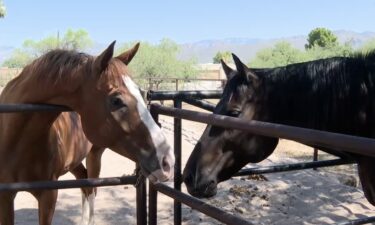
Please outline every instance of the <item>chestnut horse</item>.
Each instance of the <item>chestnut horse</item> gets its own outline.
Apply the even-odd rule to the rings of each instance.
[[[372,138],[375,138],[375,50],[365,55],[358,54],[350,57],[337,57],[296,64],[270,69],[250,69],[233,54],[233,58],[236,66],[235,71],[222,62],[228,81],[224,89],[223,94],[214,111],[217,114],[240,118],[244,120],[255,120],[301,127]],[[249,162],[254,163],[264,160],[273,152],[278,143],[278,138],[267,137],[246,132],[209,125],[195,147],[184,170],[184,181],[190,194],[199,197],[209,197],[215,195],[217,190],[217,183],[228,179]],[[365,196],[370,203],[375,205],[375,158],[353,154],[344,154],[358,161],[358,170]],[[333,149],[322,149],[331,152]]]
[[[138,88],[129,76],[127,65],[131,60],[138,50],[139,45],[113,58],[114,42],[102,53],[96,57],[74,51],[60,50],[53,50],[38,58],[24,68],[20,75],[8,83],[0,97],[0,103],[37,103],[63,105],[71,108],[74,112],[61,113],[57,112],[11,113],[0,114],[0,183],[57,180],[59,176],[69,171],[73,173],[77,178],[95,178],[99,176],[100,160],[103,150],[109,148],[119,154],[139,163],[143,174],[153,182],[166,181],[173,176],[174,156],[165,137],[149,113]],[[51,224],[57,197],[57,190],[37,190],[29,192],[38,200],[39,224],[47,225]],[[14,225],[14,199],[17,192],[0,192],[0,225]],[[93,189],[83,191],[83,204],[85,216],[90,217],[84,222],[93,223]],[[87,156],[87,172],[81,162]]]

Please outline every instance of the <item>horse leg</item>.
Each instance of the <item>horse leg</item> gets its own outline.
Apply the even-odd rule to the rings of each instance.
[[[83,173],[83,168],[85,172],[85,176],[89,178],[98,178],[100,173],[101,165],[101,157],[104,150],[104,148],[97,147],[93,145],[89,153],[86,158],[86,161],[87,171],[82,164],[76,169],[80,171],[80,172],[76,171],[78,176]],[[83,212],[82,217],[82,224],[87,224],[87,217],[89,218],[88,223],[89,225],[94,224],[94,201],[96,194],[96,188],[87,188],[84,190],[83,188],[82,203],[82,208]],[[89,207],[87,207],[87,201],[89,205]]]
[[[90,151],[86,159],[87,173],[89,178],[98,178],[100,174],[101,166],[101,158],[105,148],[97,147],[98,146],[93,146]]]
[[[55,209],[56,202],[57,200],[58,190],[44,190],[42,191],[35,191],[31,192],[37,200],[38,201],[39,215],[39,224],[42,225],[50,225],[52,224],[52,220]]]
[[[82,198],[82,212],[81,223],[82,225],[86,225],[86,224],[90,225],[94,224],[94,193],[93,188],[87,187],[89,188],[81,188]],[[76,178],[77,179],[86,179],[87,177],[87,171],[83,164],[81,162],[77,167],[70,171]]]
[[[14,223],[14,199],[16,195],[16,192],[0,192],[0,224],[3,225],[13,225]]]

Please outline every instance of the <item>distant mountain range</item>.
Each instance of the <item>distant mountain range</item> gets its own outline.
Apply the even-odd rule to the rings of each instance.
[[[304,46],[307,42],[307,35],[299,35],[301,36],[296,36],[273,39],[236,38],[232,38],[217,40],[207,40],[191,43],[181,44],[181,48],[180,59],[187,59],[193,57],[197,59],[199,63],[208,63],[212,62],[212,59],[218,51],[229,51],[234,53],[242,59],[245,63],[255,56],[256,52],[263,48],[273,46],[277,42],[282,41],[286,41],[290,43],[295,47],[300,49],[304,49]],[[333,32],[338,38],[341,43],[344,43],[350,41],[355,48],[359,47],[371,39],[375,38],[375,32],[364,32],[360,33],[349,31],[340,30]]]
[[[301,35],[299,36],[295,36],[272,39],[242,38],[232,38],[212,40],[204,40],[196,42],[180,44],[181,50],[178,58],[184,59],[188,59],[192,57],[195,57],[199,63],[211,63],[214,56],[218,51],[229,51],[234,53],[240,57],[245,63],[255,56],[256,52],[263,48],[273,46],[276,42],[283,41],[289,41],[295,48],[303,49],[307,39],[307,35]],[[375,38],[375,32],[364,32],[360,33],[351,31],[339,30],[333,32],[338,38],[341,43],[350,41],[355,48],[360,46],[371,39]],[[15,48],[10,46],[0,46],[0,65],[5,59],[9,57],[11,53]],[[96,53],[107,46],[103,44],[96,44],[94,48],[89,51],[91,53]]]

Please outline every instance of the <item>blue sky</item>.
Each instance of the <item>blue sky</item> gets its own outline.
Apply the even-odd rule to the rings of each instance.
[[[62,33],[68,28],[82,28],[87,30],[92,38],[99,43],[108,43],[114,40],[121,42],[137,40],[156,42],[165,37],[169,38],[179,43],[193,42],[208,39],[217,39],[237,37],[268,39],[307,34],[310,30],[316,27],[324,27],[334,30],[349,30],[359,32],[371,31],[375,33],[375,1],[369,0],[316,0],[312,1],[294,0],[278,0],[238,1],[234,0],[220,1],[189,0],[185,1],[157,1],[135,0],[131,1],[119,0],[92,1],[74,0],[54,1],[50,0],[3,0],[7,10],[6,18],[0,20],[0,46],[20,46],[24,40],[29,38],[37,40],[60,31]]]

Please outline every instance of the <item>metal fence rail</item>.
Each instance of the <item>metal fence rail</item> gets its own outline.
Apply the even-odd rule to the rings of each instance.
[[[251,225],[254,224],[250,222],[226,212],[218,208],[208,204],[198,199],[185,194],[179,191],[169,187],[163,184],[154,184],[155,189],[164,194],[172,198],[189,206],[194,209],[196,209],[201,212],[226,224],[241,225]]]
[[[274,173],[279,172],[284,172],[298,170],[308,169],[312,169],[320,167],[325,167],[343,165],[356,163],[354,161],[343,159],[334,159],[332,160],[325,160],[310,162],[297,163],[289,164],[278,165],[270,166],[266,166],[251,168],[242,169],[237,173],[233,176],[242,176],[258,174]]]
[[[0,104],[0,113],[6,113],[25,112],[49,112],[53,111],[57,112],[59,111],[61,112],[72,111],[71,109],[65,106],[54,105],[40,104]]]
[[[60,189],[65,189],[87,187],[98,187],[105,186],[128,185],[130,184],[135,185],[137,181],[137,176],[125,176],[123,177],[111,177],[107,178],[87,179],[68,180],[52,181],[40,181],[28,182],[6,183],[0,183],[0,191],[24,191],[37,190]]]
[[[337,224],[339,225],[358,225],[371,223],[375,222],[375,217],[365,217],[367,218],[362,218],[353,220],[340,223]]]
[[[171,116],[177,118],[190,120],[228,128],[243,130],[249,132],[259,135],[288,139],[314,146],[324,147],[340,151],[344,151],[375,157],[375,139],[347,135],[303,128],[257,121],[244,121],[238,118],[224,116],[174,108],[167,107],[155,104],[152,105],[154,112],[163,115]]]
[[[222,93],[222,91],[149,91],[147,97],[148,100],[181,100],[189,98],[202,99],[217,99],[221,97]]]

